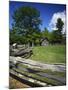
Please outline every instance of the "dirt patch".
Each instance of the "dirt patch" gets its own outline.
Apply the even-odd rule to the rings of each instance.
[[[24,88],[28,88],[31,87],[27,85],[23,83],[22,83],[15,79],[11,77],[9,77],[9,88],[11,89]]]

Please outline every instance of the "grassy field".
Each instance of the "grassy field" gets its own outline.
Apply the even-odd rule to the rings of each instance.
[[[48,46],[42,46],[34,47],[33,50],[33,54],[30,58],[30,59],[42,62],[47,63],[65,63],[66,62],[66,58],[65,60],[66,56],[65,52],[66,54],[66,49],[64,45],[50,45]]]

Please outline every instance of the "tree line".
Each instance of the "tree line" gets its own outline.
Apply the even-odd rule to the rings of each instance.
[[[46,38],[47,38],[50,44],[65,44],[65,37],[66,39],[65,34],[62,33],[62,31],[64,24],[62,20],[60,19],[62,18],[58,18],[57,20],[56,27],[57,29],[56,30],[52,30],[52,32],[49,32],[47,28],[44,28],[43,32],[40,28],[41,23],[42,25],[42,21],[40,17],[40,12],[35,8],[27,6],[23,7],[21,7],[15,10],[15,11],[12,17],[13,19],[12,30],[10,30],[10,44],[16,43],[21,44],[25,44],[29,43],[30,45],[34,44],[35,45],[41,45],[41,39]]]

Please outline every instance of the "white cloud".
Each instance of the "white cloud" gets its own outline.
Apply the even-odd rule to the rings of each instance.
[[[49,28],[52,30],[56,30],[56,25],[58,17],[59,18],[61,18],[64,23],[63,30],[62,32],[64,33],[66,29],[66,16],[65,11],[61,12],[54,13],[51,19],[49,24]]]

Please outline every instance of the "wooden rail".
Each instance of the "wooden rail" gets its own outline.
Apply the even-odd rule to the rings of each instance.
[[[38,69],[38,71],[31,68],[26,67],[25,65],[25,68],[23,64],[24,63],[20,63],[23,65],[23,67],[18,65],[20,64],[19,61],[17,65],[12,62],[10,65],[10,76],[11,76],[16,79],[22,82],[23,83],[24,83],[32,87],[39,87],[46,86],[44,87],[49,86],[57,86],[62,85],[60,86],[67,84],[65,82],[61,82],[61,80],[57,79],[56,80],[53,76],[51,77],[50,75],[50,78],[47,76],[44,77],[44,76],[40,74],[44,74],[42,72],[40,73]]]
[[[41,85],[44,83],[38,83],[41,81],[35,80],[37,79],[27,77],[18,72],[14,71],[11,71],[10,74],[10,76],[18,80],[23,83],[32,87],[41,87],[46,85]]]
[[[25,79],[20,77],[19,76],[15,74],[10,72],[10,76],[15,79],[25,84],[30,86],[31,87],[42,87],[42,85],[38,84],[36,84]]]

